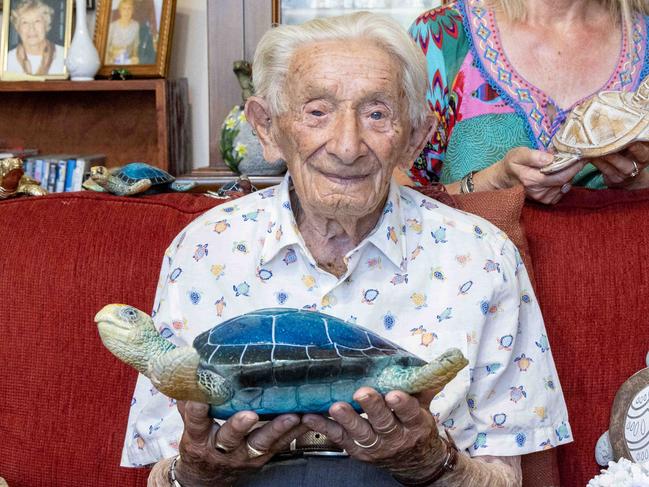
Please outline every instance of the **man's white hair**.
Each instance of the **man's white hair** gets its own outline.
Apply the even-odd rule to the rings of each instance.
[[[300,25],[281,25],[267,31],[258,44],[253,61],[253,80],[256,94],[268,102],[272,116],[286,112],[286,102],[283,91],[285,81],[291,60],[296,50],[308,44],[319,42],[360,39],[382,47],[397,59],[402,69],[403,87],[407,98],[410,122],[414,128],[418,128],[426,121],[429,111],[426,99],[427,77],[426,59],[421,50],[411,39],[406,32],[395,20],[383,15],[367,12],[359,12],[351,14],[311,20]]]

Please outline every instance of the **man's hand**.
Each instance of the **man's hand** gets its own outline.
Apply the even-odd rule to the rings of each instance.
[[[422,407],[420,400],[401,391],[390,391],[384,398],[376,391],[368,387],[364,387],[355,392],[353,398],[363,409],[367,415],[367,420],[360,416],[348,403],[340,402],[333,404],[329,410],[332,420],[319,415],[307,414],[301,420],[311,429],[326,435],[329,439],[347,451],[352,458],[374,464],[402,477],[409,477],[415,479],[428,477],[444,460],[446,450],[437,432],[437,426],[426,404]],[[425,402],[429,402],[430,395],[427,395]]]
[[[269,422],[260,426],[258,415],[251,411],[239,411],[220,426],[208,415],[209,405],[190,401],[179,401],[177,405],[184,423],[184,430],[179,447],[181,457],[176,467],[176,472],[179,482],[184,485],[200,486],[207,485],[226,485],[235,481],[238,476],[247,471],[259,469],[270,460],[273,455],[289,445],[291,441],[307,431],[307,426],[300,423],[300,417],[294,414],[281,415]]]

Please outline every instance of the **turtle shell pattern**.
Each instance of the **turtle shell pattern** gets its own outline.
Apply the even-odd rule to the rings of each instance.
[[[143,179],[147,179],[151,180],[152,186],[174,182],[175,178],[171,174],[161,169],[145,163],[138,162],[134,163],[130,163],[120,168],[112,174],[128,185],[132,184]]]
[[[395,344],[362,327],[319,312],[284,308],[268,308],[245,314],[227,321],[196,337],[193,345],[201,358],[199,369],[212,371],[230,380],[234,391],[233,399],[221,405],[212,405],[210,415],[224,419],[241,410],[254,410],[264,419],[285,413],[325,413],[333,402],[345,401],[360,409],[352,400],[353,393],[361,386],[376,386],[375,380],[382,370],[391,365],[407,366],[420,366],[427,363]]]

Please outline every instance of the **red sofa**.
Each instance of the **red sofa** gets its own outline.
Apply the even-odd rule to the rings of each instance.
[[[147,471],[118,468],[130,397],[137,374],[108,353],[99,340],[92,317],[107,302],[126,302],[147,310],[151,306],[163,252],[175,234],[198,215],[219,201],[193,194],[170,194],[128,199],[92,193],[73,193],[0,201],[0,312],[0,474],[12,487],[145,486]],[[608,426],[611,402],[619,385],[642,366],[649,346],[649,335],[644,327],[649,315],[649,267],[644,263],[649,253],[649,234],[644,226],[644,216],[649,214],[649,192],[588,191],[575,189],[555,208],[526,204],[521,218],[526,231],[539,298],[570,413],[575,442],[558,449],[558,462],[562,486],[581,487],[599,471],[593,456],[595,441]]]

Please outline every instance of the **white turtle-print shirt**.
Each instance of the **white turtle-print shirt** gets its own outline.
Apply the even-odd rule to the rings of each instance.
[[[162,335],[178,345],[190,345],[197,335],[226,320],[259,308],[284,307],[313,309],[364,326],[428,361],[452,346],[461,349],[470,364],[434,398],[430,407],[441,429],[446,428],[459,447],[473,455],[513,456],[533,452],[572,441],[567,412],[538,304],[517,249],[503,233],[484,219],[453,209],[393,182],[383,213],[374,231],[346,256],[348,270],[340,279],[318,268],[298,232],[289,201],[289,175],[281,184],[219,206],[198,217],[175,238],[165,255],[154,305],[154,322]],[[122,460],[124,466],[146,465],[176,454],[183,426],[174,401],[157,392],[148,379],[140,375],[133,397]]]

